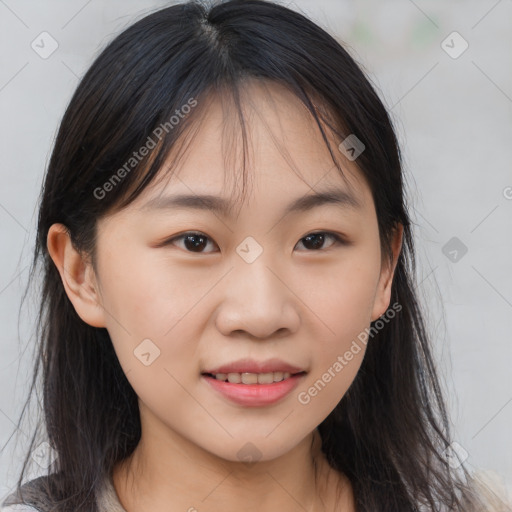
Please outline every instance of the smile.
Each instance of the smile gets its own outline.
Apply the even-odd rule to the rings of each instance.
[[[218,380],[238,384],[240,383],[248,385],[261,384],[270,384],[274,382],[280,382],[289,378],[292,374],[289,372],[278,372],[256,373],[245,372],[241,373],[234,372],[232,373],[228,373],[206,374]],[[298,373],[304,373],[303,371]]]
[[[202,377],[214,391],[234,404],[250,407],[258,407],[270,405],[280,401],[285,397],[295,388],[305,376],[307,372],[301,372],[293,374],[288,372],[252,373],[245,372],[241,373],[221,373],[215,374],[203,373]]]

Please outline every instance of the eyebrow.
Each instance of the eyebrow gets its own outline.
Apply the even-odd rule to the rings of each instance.
[[[182,195],[164,196],[159,196],[152,199],[143,205],[141,209],[145,211],[177,209],[189,209],[213,211],[227,217],[233,205],[228,199],[213,195],[183,194]],[[314,208],[329,204],[333,204],[346,209],[357,210],[362,209],[362,204],[356,197],[345,190],[341,189],[331,189],[322,191],[316,191],[312,194],[308,194],[300,197],[291,202],[283,211],[283,216],[292,213],[309,211]]]

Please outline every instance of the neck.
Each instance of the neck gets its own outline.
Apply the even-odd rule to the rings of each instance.
[[[301,510],[310,512],[355,510],[349,481],[330,467],[322,453],[320,436],[316,428],[291,451],[273,460],[250,463],[225,460],[205,451],[174,432],[166,435],[165,442],[155,433],[143,434],[137,447],[131,456],[114,468],[113,482],[120,501],[126,511],[149,510],[156,512],[173,510],[223,512],[227,510],[243,510],[249,512],[268,512],[278,510],[282,512],[294,512]],[[337,489],[341,489],[340,494],[336,495]]]

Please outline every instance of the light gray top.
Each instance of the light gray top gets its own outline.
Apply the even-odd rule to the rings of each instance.
[[[127,512],[122,506],[119,500],[111,478],[105,480],[97,495],[97,501],[99,512]],[[0,512],[38,512],[37,508],[28,505],[18,504],[11,504],[0,507]],[[5,502],[9,498],[6,498]]]
[[[486,485],[487,489],[481,488],[483,497],[487,498],[489,505],[485,512],[512,512],[512,482],[506,482],[494,472],[478,471],[475,475],[477,483]],[[97,501],[99,512],[126,512],[120,502],[113,484],[112,477],[104,480],[104,481],[97,494]],[[0,512],[38,512],[38,509],[31,506],[16,504],[6,505],[2,507],[0,502]],[[505,508],[494,502],[494,498],[498,496],[503,500]],[[4,502],[8,499],[7,497]]]

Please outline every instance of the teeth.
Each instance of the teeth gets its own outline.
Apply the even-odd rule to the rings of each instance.
[[[291,376],[291,372],[272,372],[268,373],[229,373],[227,374],[223,373],[215,374],[214,378],[218,380],[225,381],[232,383],[255,384],[269,384],[275,382],[279,382],[288,378]]]

